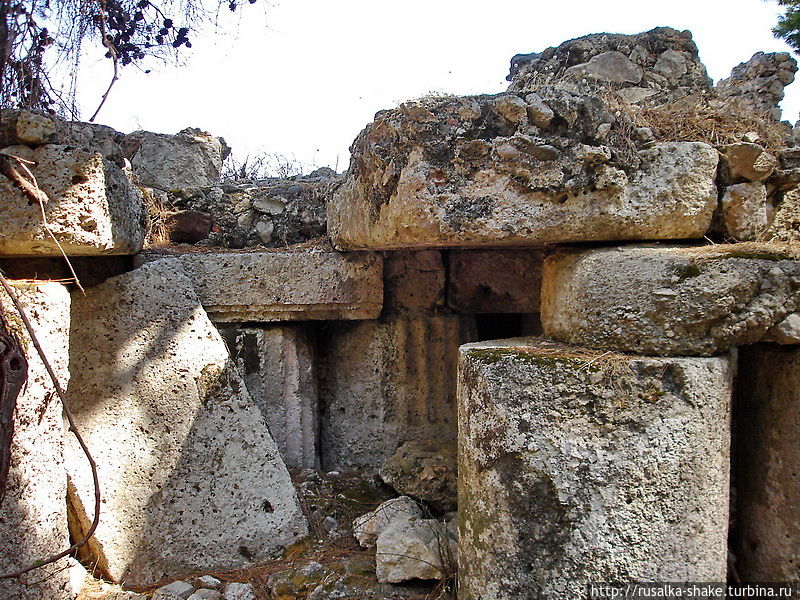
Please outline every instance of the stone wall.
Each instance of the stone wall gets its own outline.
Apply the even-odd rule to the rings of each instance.
[[[68,391],[71,406],[100,466],[103,513],[97,533],[79,558],[109,579],[139,586],[194,570],[244,568],[279,555],[310,530],[292,481],[353,471],[375,477],[447,520],[447,549],[459,538],[461,599],[578,598],[587,581],[726,580],[728,567],[744,580],[797,579],[798,524],[790,517],[796,503],[796,350],[800,340],[800,254],[797,249],[800,158],[792,128],[778,122],[777,104],[797,67],[788,55],[759,53],[713,88],[689,33],[662,28],[636,35],[596,34],[513,59],[508,93],[420,99],[377,114],[355,140],[349,171],[255,181],[221,182],[225,141],[194,128],[169,136],[59,120],[23,110],[0,114],[0,179],[10,207],[0,218],[0,268],[16,282]],[[0,514],[10,527],[0,551],[15,566],[50,553],[87,529],[94,492],[75,442],[63,429],[35,355],[29,351],[29,387],[20,399],[10,488]],[[385,558],[446,527],[434,519],[406,522],[377,542],[380,580],[442,576],[441,550],[417,549],[440,566],[416,570]],[[62,572],[35,590],[0,586],[0,598],[74,597]],[[717,136],[709,136],[704,118],[728,114]],[[86,293],[73,283],[58,245],[69,255]],[[33,162],[34,183],[15,156]],[[3,315],[12,322],[15,312],[2,300]]]

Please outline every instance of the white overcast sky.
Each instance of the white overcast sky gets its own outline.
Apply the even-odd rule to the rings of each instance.
[[[350,143],[377,111],[433,91],[461,95],[505,91],[509,59],[516,53],[539,51],[572,38],[597,32],[638,33],[660,25],[691,30],[709,74],[715,81],[728,76],[732,67],[750,58],[755,51],[788,51],[786,44],[773,38],[770,31],[780,12],[776,2],[767,0],[483,0],[278,0],[244,7],[237,29],[228,15],[220,15],[229,32],[214,36],[195,36],[184,66],[163,65],[149,74],[126,67],[97,120],[124,132],[142,129],[171,134],[191,125],[224,137],[239,157],[262,152],[281,154],[307,165],[347,168]],[[107,83],[111,70],[106,61],[90,58],[84,62],[81,99],[84,119],[89,117]],[[794,123],[800,110],[800,81],[789,87],[783,104],[784,118]]]

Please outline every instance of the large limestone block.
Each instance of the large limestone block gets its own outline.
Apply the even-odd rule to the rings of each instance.
[[[165,191],[184,188],[213,186],[219,182],[222,168],[222,162],[231,151],[223,139],[195,128],[187,128],[174,135],[160,134],[144,131],[133,132],[124,138],[121,143],[125,156],[130,159],[133,170],[142,185]]]
[[[262,327],[224,327],[220,331],[226,340],[250,394],[261,410],[287,467],[297,469],[318,469],[320,465],[318,443],[319,431],[318,384],[316,351],[312,333],[297,325],[273,325]]]
[[[564,342],[597,348],[656,355],[710,355],[760,340],[769,329],[795,311],[800,303],[800,264],[787,247],[774,245],[733,244],[699,247],[629,247],[560,251],[546,259],[543,271],[542,298],[542,323],[545,335]]]
[[[18,398],[14,420],[14,438],[11,448],[11,463],[5,497],[0,505],[0,571],[6,573],[32,564],[70,546],[65,499],[68,478],[64,469],[62,443],[64,432],[60,401],[53,395],[54,387],[22,323],[5,292],[0,289],[0,308],[10,329],[20,337],[28,362],[28,384]],[[36,334],[61,385],[66,387],[69,377],[68,364],[69,348],[70,296],[65,287],[56,283],[25,284],[15,283],[14,288],[33,324]],[[25,582],[36,582],[29,586],[17,580],[0,580],[0,600],[73,600],[65,558],[57,563],[25,575]],[[75,465],[88,471],[88,464],[84,458]]]
[[[537,249],[518,250],[467,250],[451,251],[448,256],[448,280],[447,295],[448,305],[458,313],[538,313],[540,309],[540,293],[542,264],[544,259],[544,251]]]
[[[141,192],[134,186],[126,170],[121,169],[98,153],[80,148],[51,144],[36,147],[14,146],[4,149],[10,153],[35,163],[28,166],[48,200],[44,205],[48,224],[67,255],[134,254],[141,249],[145,231],[144,225],[145,213]],[[8,177],[0,175],[0,193],[5,199],[0,231],[0,254],[13,255],[60,255],[60,251],[44,227],[39,203],[31,199]]]
[[[736,486],[738,543],[734,551],[737,556],[737,570],[744,581],[797,581],[800,574],[798,559],[800,555],[800,478],[800,448],[797,443],[800,432],[800,353],[796,346],[790,348],[759,344],[742,350],[737,386]]]
[[[355,140],[349,174],[328,203],[329,232],[336,246],[347,250],[437,247],[527,246],[553,242],[613,240],[701,238],[708,229],[718,199],[715,183],[718,152],[706,144],[688,142],[658,143],[644,150],[631,141],[624,115],[613,116],[598,97],[583,96],[552,88],[540,88],[535,93],[422,99],[379,114]],[[543,107],[554,113],[552,119],[543,119]]]
[[[331,324],[327,337],[320,345],[326,365],[321,389],[322,413],[322,459],[324,469],[369,469],[376,471],[405,442],[416,439],[454,440],[456,433],[455,392],[457,348],[469,339],[470,333],[463,318],[453,315],[393,318],[382,321]]]
[[[225,344],[204,312],[179,261],[161,259],[73,297],[72,340],[82,340],[71,349],[69,399],[82,432],[97,461],[103,496],[103,517],[90,550],[100,570],[106,577],[133,585],[147,584],[167,574],[206,569],[237,568],[267,557],[303,536],[307,530],[291,481],[261,413],[230,360]],[[91,483],[74,444],[69,442],[65,456],[72,484],[70,499],[72,529],[84,530],[91,505]]]
[[[729,358],[659,358],[613,355],[526,338],[465,345],[460,350],[459,391],[459,596],[462,600],[543,599],[583,598],[588,581],[724,581],[726,574],[728,516],[730,405],[733,367]]]
[[[270,251],[179,253],[174,255],[181,263],[211,319],[216,322],[252,322],[354,319],[375,319],[380,313],[383,301],[383,269],[381,256],[374,253],[337,253],[325,244],[315,244]],[[171,255],[148,253],[141,260],[153,260]]]

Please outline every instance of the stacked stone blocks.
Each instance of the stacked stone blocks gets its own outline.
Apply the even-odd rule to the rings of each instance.
[[[102,462],[103,523],[81,557],[110,579],[138,585],[197,568],[239,568],[279,552],[309,531],[291,482],[291,472],[313,469],[378,471],[394,487],[444,512],[458,505],[460,597],[465,600],[580,597],[589,581],[720,581],[726,579],[731,467],[736,494],[732,550],[738,573],[750,581],[797,579],[798,523],[783,515],[800,501],[796,480],[797,346],[800,342],[800,262],[793,241],[799,168],[794,148],[774,148],[751,131],[715,148],[708,140],[658,139],[634,118],[638,107],[673,103],[696,95],[747,102],[767,118],[797,68],[786,55],[758,55],[713,89],[689,33],[660,28],[637,36],[593,35],[512,60],[511,87],[506,94],[422,99],[379,114],[355,140],[349,172],[227,187],[219,181],[225,141],[191,128],[171,137],[139,131],[127,137],[102,126],[61,122],[25,111],[3,115],[3,185],[12,205],[0,242],[5,267],[33,275],[33,264],[17,257],[135,255],[134,266],[121,261],[98,277],[84,296],[53,283],[24,293],[25,302],[45,325],[79,424]],[[89,526],[93,490],[76,445],[47,407],[35,428],[29,414],[48,394],[34,363],[36,385],[20,400],[21,446],[35,436],[54,445],[40,508],[52,512],[25,522],[16,507],[2,509],[17,533],[65,544],[67,512],[74,537]],[[145,249],[145,215],[155,200],[168,210],[168,244]],[[12,475],[16,504],[24,508],[25,468],[21,461]],[[48,581],[47,597],[72,598],[65,579]],[[36,186],[23,171],[30,159]],[[15,588],[0,598],[25,597]]]

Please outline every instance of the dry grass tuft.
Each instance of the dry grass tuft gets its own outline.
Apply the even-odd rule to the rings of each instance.
[[[665,104],[637,106],[625,103],[614,94],[606,94],[606,100],[612,109],[625,115],[637,127],[650,127],[656,141],[699,141],[718,147],[740,142],[745,134],[755,132],[759,137],[759,143],[769,151],[776,152],[786,146],[786,139],[789,131],[785,125],[774,121],[767,115],[756,112],[746,103],[738,99],[724,99],[712,94],[694,94]]]
[[[165,215],[170,211],[158,195],[148,188],[140,188],[143,195],[145,205],[147,222],[146,223],[145,248],[149,248],[163,246],[169,243],[167,230],[165,224]]]

